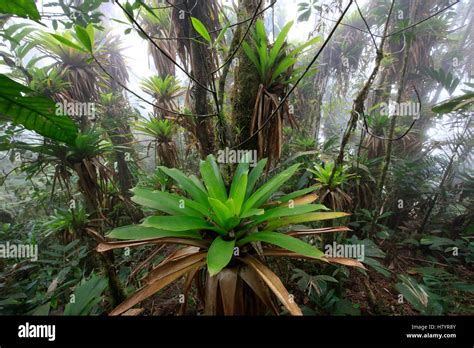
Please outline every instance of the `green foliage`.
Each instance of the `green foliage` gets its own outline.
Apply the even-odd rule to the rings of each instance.
[[[107,152],[111,151],[112,147],[111,143],[102,139],[101,133],[97,130],[88,130],[88,131],[78,134],[73,145],[68,148],[67,156],[67,160],[73,162],[73,163],[80,162],[85,159],[91,159],[98,156],[102,155]]]
[[[259,18],[240,47],[238,31],[227,32],[246,5],[241,1],[235,9],[215,1],[196,1],[199,17],[173,23],[179,9],[153,0],[122,1],[125,9],[151,38],[194,37],[190,40],[161,40],[160,46],[187,69],[208,59],[213,71],[241,49],[252,65],[223,71],[218,87],[210,81],[200,81],[218,92],[222,118],[197,118],[178,116],[175,112],[212,114],[215,99],[201,100],[175,74],[176,67],[151,42],[147,42],[158,75],[141,80],[140,87],[156,105],[150,118],[141,118],[143,105],[130,106],[129,96],[117,82],[126,84],[135,67],[127,67],[111,31],[104,32],[100,8],[108,0],[56,1],[43,3],[49,31],[40,31],[40,16],[34,0],[0,0],[0,62],[6,74],[0,76],[0,240],[39,246],[39,261],[0,258],[0,313],[7,315],[101,315],[110,308],[114,288],[107,292],[107,277],[113,276],[113,267],[98,270],[93,229],[102,250],[135,247],[132,254],[113,253],[117,279],[126,283],[130,297],[109,314],[122,314],[177,280],[183,287],[180,292],[199,314],[256,314],[295,314],[316,315],[356,315],[379,312],[383,305],[398,314],[417,312],[423,315],[468,315],[473,313],[472,265],[474,258],[473,184],[470,128],[460,135],[461,124],[466,124],[474,106],[471,56],[465,52],[469,26],[454,28],[469,7],[465,2],[411,28],[412,23],[405,2],[395,2],[387,42],[393,53],[384,53],[378,74],[386,77],[372,100],[392,96],[402,78],[400,66],[404,48],[411,49],[405,80],[418,87],[421,101],[449,94],[449,99],[431,108],[440,117],[419,120],[410,132],[394,143],[386,180],[379,191],[377,179],[386,150],[391,117],[382,112],[380,102],[359,119],[366,123],[349,129],[350,140],[342,152],[345,164],[335,168],[350,99],[362,87],[373,66],[374,51],[368,48],[365,24],[358,11],[351,11],[324,50],[317,69],[313,67],[291,97],[279,105],[312,56],[303,52],[318,43],[319,36],[301,45],[290,44],[289,35],[294,22],[282,23],[276,12],[274,36]],[[200,126],[206,127],[214,137],[208,141],[231,146],[265,124],[252,145],[263,159],[253,169],[247,164],[219,166],[211,155],[200,163],[198,159],[206,150]],[[318,21],[313,33],[327,33],[327,24],[338,1],[298,0],[297,22]],[[255,74],[260,83],[249,125],[234,120],[232,108],[241,104],[239,74]],[[99,112],[95,120],[57,114],[55,101],[94,102]],[[337,259],[324,255],[320,249],[332,242],[363,247],[363,259]],[[382,32],[390,4],[366,2],[362,9],[370,26]],[[129,23],[116,19],[129,39],[148,39],[128,17]],[[421,2],[413,8],[420,18],[429,17],[430,8]],[[396,120],[395,135],[404,134],[411,119]],[[190,46],[198,42],[204,56],[190,54]],[[319,126],[324,143],[309,133]],[[344,217],[351,230],[330,220]],[[141,307],[148,314],[157,314],[145,301]],[[393,305],[400,293],[406,302]],[[71,198],[79,205],[68,210]],[[138,150],[129,158],[132,143]],[[284,2],[273,10],[292,6]],[[135,140],[136,131],[147,138]],[[174,298],[176,286],[167,289]],[[200,100],[208,111],[198,109]],[[151,163],[164,165],[150,170]],[[363,279],[367,291],[357,284]],[[353,274],[347,266],[359,267]],[[296,296],[294,304],[287,288]],[[310,78],[318,70],[318,79]]]
[[[292,279],[297,281],[298,287],[304,291],[309,295],[310,297],[314,290],[318,296],[320,296],[327,291],[328,283],[338,283],[338,280],[331,276],[325,275],[324,274],[320,275],[312,276],[300,269],[295,269]]]
[[[447,73],[441,68],[437,70],[433,68],[428,68],[424,69],[425,74],[432,78],[433,79],[446,89],[451,96],[458,86],[460,82],[460,79],[454,76],[451,72],[447,72]]]
[[[361,231],[365,236],[369,235],[374,227],[378,237],[382,239],[385,239],[389,237],[391,232],[390,228],[384,224],[383,225],[384,220],[393,215],[393,212],[384,212],[380,214],[376,211],[371,211],[367,209],[362,208],[356,212],[356,221],[351,222],[349,225],[355,227]]]
[[[313,174],[315,180],[320,187],[318,191],[321,201],[325,204],[330,206],[334,210],[347,209],[350,204],[353,201],[346,191],[346,187],[345,187],[350,179],[355,177],[355,174],[348,173],[350,169],[348,165],[343,165],[336,168],[333,176],[332,174],[336,162],[330,161],[322,164],[322,165],[315,163],[313,169],[308,169],[309,172]]]
[[[89,279],[84,279],[76,288],[73,295],[74,301],[67,304],[65,308],[64,315],[81,316],[99,314],[100,309],[96,306],[102,301],[102,294],[107,287],[107,279],[99,275],[92,274]]]
[[[340,280],[347,281],[347,274],[340,268],[338,268],[329,275],[323,274],[315,275],[311,275],[300,269],[295,269],[291,280],[296,281],[299,289],[304,293],[309,302],[303,308],[304,315],[343,315],[356,316],[360,315],[360,306],[351,302],[350,300],[342,298],[337,292],[336,284],[340,283]],[[336,276],[341,280],[335,279]]]
[[[210,35],[208,31],[205,27],[203,23],[198,19],[193,17],[191,17],[193,27],[209,44],[211,43],[211,39]]]
[[[109,0],[88,0],[86,1],[82,1],[71,6],[69,2],[62,1],[46,3],[43,5],[45,8],[50,7],[59,6],[62,13],[64,14],[65,18],[58,19],[54,19],[52,25],[56,30],[60,22],[65,28],[70,29],[75,25],[79,25],[85,27],[89,24],[93,24],[97,27],[101,26],[103,14],[98,10],[100,6]]]
[[[9,45],[9,49],[5,52],[1,52],[0,56],[6,65],[15,70],[19,68],[24,75],[36,66],[34,65],[44,58],[43,56],[29,55],[34,53],[35,44],[28,40],[28,36],[37,29],[26,23],[16,23],[8,26],[5,25],[0,31],[0,35],[8,41]],[[24,63],[26,59],[28,63]],[[25,69],[21,70],[23,66]],[[6,42],[5,45],[7,47]]]
[[[76,25],[74,26],[76,35],[78,39],[82,44],[88,52],[92,53],[93,51],[95,39],[94,38],[94,28],[91,23],[85,28],[81,27],[80,25]]]
[[[39,260],[35,262],[13,260],[4,267],[0,273],[0,297],[4,300],[0,300],[0,311],[4,314],[16,315],[20,314],[39,315],[47,315],[51,312],[62,313],[65,305],[70,302],[71,287],[78,284],[83,275],[83,262],[88,253],[86,246],[79,246],[79,239],[65,245],[61,245],[53,241],[48,245],[42,244],[39,248]],[[9,240],[15,242],[29,243],[32,241],[18,240],[14,239],[12,233],[15,229],[11,229]]]
[[[153,96],[156,100],[170,101],[173,99],[178,97],[183,94],[184,89],[180,86],[180,82],[173,76],[167,76],[165,77],[155,76],[145,79],[141,82],[141,86],[143,90]]]
[[[88,215],[83,207],[78,207],[80,208],[74,210],[68,209],[59,209],[55,210],[54,214],[44,223],[45,231],[45,237],[51,236],[50,235],[62,232],[70,235],[74,235],[76,231],[83,228],[87,225],[88,219]]]
[[[295,139],[294,143],[294,147],[299,150],[304,151],[311,150],[309,149],[314,149],[316,146],[315,140],[314,139],[310,137],[299,136]]]
[[[372,132],[377,135],[381,136],[385,135],[386,130],[387,131],[390,124],[390,116],[387,114],[380,114],[374,112],[366,116],[366,119],[367,125]]]
[[[170,120],[162,119],[151,118],[149,119],[144,119],[140,121],[135,122],[135,129],[143,133],[151,136],[161,142],[168,142],[172,141],[172,137],[175,131],[175,126]]]
[[[351,244],[359,245],[363,246],[364,254],[364,258],[361,262],[365,265],[369,266],[382,275],[387,278],[391,277],[391,273],[378,259],[383,259],[386,257],[386,253],[372,240],[367,238],[362,240],[353,235],[350,240],[349,240]],[[361,270],[362,273],[365,273],[365,270]]]
[[[61,75],[60,71],[54,68],[45,67],[43,68],[34,68],[30,70],[30,72],[32,79],[30,83],[30,88],[40,94],[45,95],[51,96],[60,93],[70,87],[70,83],[65,81]]]
[[[318,12],[322,10],[322,8],[319,4],[318,0],[308,0],[310,1],[306,1],[298,3],[298,22],[307,22],[313,12]]]
[[[221,238],[223,237],[217,237],[212,243],[209,249],[207,257],[207,262],[209,273],[212,277],[217,274],[228,265],[232,258],[235,244],[235,240],[226,241]]]
[[[317,37],[293,49],[289,49],[286,41],[289,32],[294,22],[287,23],[278,36],[271,47],[269,43],[263,21],[259,19],[256,23],[252,37],[251,44],[244,42],[242,48],[249,59],[257,69],[261,83],[268,89],[275,85],[280,83],[287,84],[294,79],[294,74],[293,67],[297,61],[297,56],[306,48],[318,42],[321,38]]]
[[[141,17],[145,22],[148,26],[154,26],[162,28],[169,29],[171,25],[170,14],[171,10],[166,8],[154,9],[150,7],[144,2],[141,4],[145,10],[141,12]]]
[[[440,315],[454,313],[469,313],[472,309],[472,305],[463,306],[463,302],[466,301],[466,296],[471,298],[474,291],[474,286],[461,281],[453,274],[448,272],[441,268],[429,267],[420,267],[412,270],[421,275],[423,282],[420,284],[415,278],[402,274],[397,277],[401,281],[394,286],[414,308],[421,313],[427,315]]]
[[[104,37],[100,37],[96,34],[93,25],[87,25],[86,29],[76,25],[74,33],[69,30],[54,33],[42,32],[35,33],[32,43],[39,46],[45,50],[63,66],[68,66],[85,69],[90,68],[91,58],[91,53],[99,52],[104,47],[105,41]]]
[[[428,308],[429,300],[429,295],[428,291],[424,286],[419,284],[416,280],[409,276],[403,275],[399,275],[398,277],[401,282],[395,285],[396,289],[400,292],[409,303],[413,305],[415,309],[421,312],[429,311],[432,310]]]
[[[323,253],[305,242],[275,230],[296,223],[324,220],[346,216],[345,213],[322,212],[302,214],[324,209],[323,205],[305,204],[294,208],[283,205],[272,208],[264,208],[270,198],[299,168],[298,164],[285,170],[255,190],[253,188],[265,162],[261,162],[251,171],[248,163],[241,163],[236,170],[229,191],[226,186],[214,157],[210,156],[200,164],[202,181],[195,177],[189,177],[176,169],[161,168],[161,170],[174,179],[181,189],[189,194],[189,198],[172,193],[148,190],[144,188],[135,189],[133,200],[137,203],[162,212],[171,216],[153,216],[146,219],[141,225],[117,229],[111,232],[109,237],[128,237],[127,239],[142,239],[155,237],[176,236],[187,238],[202,238],[211,240],[207,262],[211,274],[216,274],[231,262],[234,245],[243,248],[248,244],[255,241],[272,244],[297,253],[315,258],[321,258]]]
[[[330,180],[335,165],[334,162],[329,162],[323,165],[315,164],[313,169],[307,169],[315,175],[315,180],[324,186],[334,189],[337,187],[341,187],[349,181],[355,174],[349,174],[348,172],[350,168],[349,166],[340,166],[336,169],[332,180]]]
[[[77,135],[77,128],[73,121],[66,115],[55,115],[56,105],[51,99],[35,95],[31,89],[16,82],[4,75],[0,73],[0,112],[15,124],[21,125],[28,129],[36,132],[41,135],[51,139],[72,145]]]
[[[220,31],[217,37],[213,43],[213,41],[210,34],[203,23],[198,19],[194,17],[191,17],[191,19],[193,27],[200,36],[205,39],[208,44],[212,47],[217,47],[218,45],[223,39],[230,25],[227,22],[224,26]]]
[[[143,175],[136,189],[140,187],[144,187],[150,189],[156,190],[163,191],[171,184],[172,179],[168,176],[160,169],[156,168],[154,172],[150,175]]]
[[[454,112],[467,111],[472,110],[474,103],[474,92],[468,90],[464,90],[464,94],[458,97],[455,97],[448,100],[439,104],[432,108],[433,112],[442,114]],[[472,89],[474,88],[474,84],[470,83],[465,84]]]
[[[40,15],[36,7],[34,0],[18,0],[14,1],[0,1],[0,13],[5,14],[10,14],[38,21],[40,19]]]

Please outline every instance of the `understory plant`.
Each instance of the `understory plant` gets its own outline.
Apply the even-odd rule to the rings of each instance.
[[[152,77],[145,79],[141,82],[141,88],[147,93],[152,96],[158,105],[162,105],[165,109],[174,110],[178,109],[177,99],[185,93],[185,89],[180,84],[178,80],[173,76],[159,77],[161,76],[152,76]],[[172,118],[174,114],[155,108],[155,115],[160,118],[166,118],[164,117]]]
[[[178,166],[179,162],[178,154],[176,146],[173,140],[173,136],[176,131],[176,127],[170,120],[164,119],[159,119],[152,117],[153,118],[140,120],[135,123],[135,129],[145,134],[153,137],[155,142],[157,159],[160,160],[161,164],[171,167],[175,167]]]
[[[177,186],[174,192],[154,191],[143,187],[135,188],[133,202],[156,210],[161,214],[148,217],[140,224],[122,227],[112,230],[106,237],[123,241],[105,242],[99,245],[98,249],[101,253],[113,249],[154,244],[172,244],[184,246],[174,252],[149,272],[142,287],[112,311],[110,315],[118,315],[129,312],[131,308],[185,275],[183,295],[187,296],[194,280],[204,306],[204,315],[264,314],[269,310],[277,315],[282,312],[275,302],[276,297],[291,315],[302,315],[301,311],[288,292],[280,279],[266,264],[266,256],[283,256],[363,267],[354,259],[330,258],[315,247],[299,238],[325,232],[335,232],[348,229],[344,227],[332,228],[310,228],[294,230],[288,227],[293,225],[343,217],[349,215],[343,212],[328,212],[324,205],[313,203],[317,197],[307,189],[279,197],[277,202],[269,200],[280,187],[296,173],[300,165],[293,165],[257,188],[255,188],[268,160],[261,160],[251,171],[248,163],[240,163],[234,172],[232,181],[228,190],[214,157],[212,155],[200,163],[201,179],[193,175],[189,176],[178,170],[160,167],[162,171],[175,181]]]
[[[320,185],[318,192],[321,202],[328,204],[333,210],[347,208],[351,205],[352,201],[351,197],[345,192],[345,185],[347,185],[350,179],[356,175],[349,173],[350,167],[346,165],[338,166],[334,172],[334,161],[330,161],[321,165],[317,164],[316,163],[312,169],[308,169],[314,176],[315,181]]]

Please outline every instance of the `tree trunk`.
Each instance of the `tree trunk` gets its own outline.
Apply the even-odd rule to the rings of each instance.
[[[211,71],[213,67],[211,52],[206,45],[192,40],[189,45],[190,53],[191,76],[202,85],[201,87],[194,80],[191,92],[191,98],[193,101],[192,108],[194,113],[198,115],[206,115],[212,113],[209,103],[208,96],[208,92],[203,86],[210,87],[212,80],[212,76]],[[200,151],[203,158],[210,154],[213,154],[215,149],[215,137],[212,118],[208,117],[195,117],[196,134],[200,145]],[[199,19],[209,31],[213,31],[215,22],[211,18],[211,5],[204,1],[198,1],[198,2],[186,0],[181,3],[177,3],[176,6],[183,9],[193,17]],[[199,35],[190,24],[191,19],[187,16],[183,21],[187,22],[182,24],[184,32],[187,32],[187,37],[198,37]]]
[[[241,49],[237,57],[238,64],[235,70],[235,78],[234,87],[232,93],[232,101],[233,113],[232,117],[235,127],[239,129],[239,133],[237,143],[241,143],[250,138],[251,120],[256,101],[260,81],[254,66]],[[238,20],[241,21],[252,17],[256,11],[259,4],[259,0],[241,0],[238,13]],[[241,147],[244,149],[253,150],[257,150],[257,137],[255,137]],[[245,32],[245,26],[240,25],[234,34],[240,42]]]
[[[109,132],[109,137],[115,149],[115,156],[117,163],[117,172],[119,185],[121,192],[124,197],[130,197],[130,191],[136,183],[132,174],[129,167],[128,160],[135,159],[134,153],[131,148],[128,148],[133,139],[131,139],[125,134],[131,134],[131,129],[127,126],[123,126],[123,129],[121,128]],[[127,147],[127,150],[123,149],[123,147]]]

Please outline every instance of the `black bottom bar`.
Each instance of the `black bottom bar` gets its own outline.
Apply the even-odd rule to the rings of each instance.
[[[0,316],[0,348],[16,345],[69,345],[91,346],[98,345],[124,345],[141,346],[146,345],[175,346],[181,344],[196,346],[213,344],[226,345],[231,344],[246,345],[281,344],[293,347],[303,344],[322,346],[343,344],[352,346],[372,344],[402,344],[434,346],[441,345],[473,347],[474,338],[474,317],[4,317]],[[52,327],[47,327],[42,325],[54,325],[54,341]],[[41,335],[46,337],[30,337]]]

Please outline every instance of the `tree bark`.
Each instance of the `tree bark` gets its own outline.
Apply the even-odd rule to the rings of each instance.
[[[242,50],[237,57],[238,64],[235,70],[235,81],[232,93],[232,101],[233,111],[232,118],[236,127],[239,129],[239,133],[237,143],[241,143],[250,138],[251,120],[256,101],[260,81],[254,66]],[[238,20],[241,21],[250,18],[256,11],[260,1],[256,0],[241,0],[238,13]],[[257,150],[257,137],[255,137],[241,147],[242,149],[253,150]],[[246,31],[240,25],[234,34],[239,42]]]

